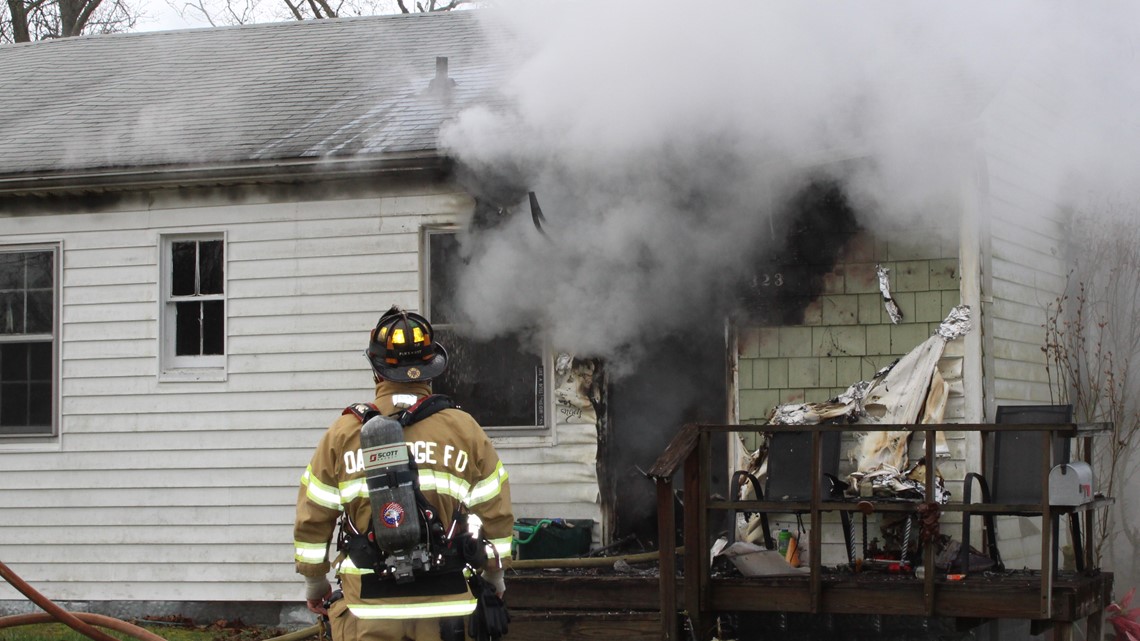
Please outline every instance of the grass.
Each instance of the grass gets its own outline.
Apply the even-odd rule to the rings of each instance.
[[[141,621],[131,622],[169,641],[264,641],[287,633],[281,629],[220,623],[209,625],[195,625],[183,623],[160,623]],[[53,623],[23,626],[0,629],[0,641],[91,641],[87,637],[62,624]],[[99,628],[114,638],[133,641],[133,637],[115,631]]]

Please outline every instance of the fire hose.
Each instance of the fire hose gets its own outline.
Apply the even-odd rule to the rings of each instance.
[[[97,626],[125,634],[141,641],[165,641],[165,639],[141,627],[119,619],[102,615],[87,613],[75,613],[67,611],[30,586],[5,564],[0,561],[0,576],[45,612],[0,617],[0,629],[58,621],[94,641],[120,641],[101,630]],[[298,641],[320,634],[321,625],[313,626],[271,639],[268,641]]]

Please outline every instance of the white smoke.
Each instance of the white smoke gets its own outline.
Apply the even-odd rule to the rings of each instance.
[[[1041,195],[1059,206],[1078,196],[1112,189],[1123,195],[1137,167],[1137,55],[1140,2],[1067,3],[1035,0],[934,2],[892,0],[698,3],[691,0],[531,2],[486,11],[488,28],[518,45],[505,96],[507,105],[469,110],[444,132],[444,145],[477,175],[511,169],[541,199],[548,239],[537,233],[525,212],[481,239],[462,282],[464,312],[485,335],[525,322],[546,328],[555,345],[586,354],[623,355],[683,326],[707,333],[720,328],[698,313],[748,268],[748,258],[779,238],[779,206],[811,173],[825,172],[841,180],[868,224],[904,226],[947,215],[976,163],[978,141],[998,127],[1039,132],[1061,160],[1035,166],[1057,193]],[[1022,122],[993,123],[983,118],[988,108],[1014,94],[1031,98]]]

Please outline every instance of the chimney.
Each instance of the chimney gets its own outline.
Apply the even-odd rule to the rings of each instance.
[[[450,96],[451,91],[455,84],[454,80],[448,77],[448,58],[445,56],[437,56],[436,61],[436,74],[429,84],[428,91],[446,98]]]

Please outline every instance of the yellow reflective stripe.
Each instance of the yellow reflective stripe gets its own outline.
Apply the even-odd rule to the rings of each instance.
[[[339,493],[340,500],[342,504],[346,504],[358,498],[368,498],[368,492],[366,478],[362,477],[361,478],[348,480],[340,484]]]
[[[356,575],[375,574],[374,570],[365,568],[360,568],[356,567],[349,557],[345,556],[339,565],[336,570],[336,574],[347,574]]]
[[[319,505],[332,509],[341,510],[341,497],[337,488],[324,484],[312,474],[312,469],[310,464],[303,474],[301,480],[301,485],[306,487],[306,497],[310,500]]]
[[[460,616],[472,613],[476,606],[476,601],[473,597],[468,599],[417,604],[399,604],[383,605],[361,604],[349,604],[348,609],[357,617],[363,619],[399,619],[445,617],[450,616]]]
[[[507,474],[500,460],[490,475],[475,485],[469,495],[465,502],[470,507],[492,499],[500,493],[503,482],[507,480]]]
[[[302,563],[310,563],[317,564],[324,563],[326,559],[326,554],[327,544],[323,543],[307,543],[299,541],[294,541],[295,553],[295,560]]]
[[[506,537],[493,539],[489,540],[500,557],[507,557],[511,556],[513,536],[508,536]]]
[[[432,491],[449,496],[459,501],[464,501],[470,491],[470,484],[461,478],[445,472],[428,469],[421,469],[418,476],[421,491]]]

